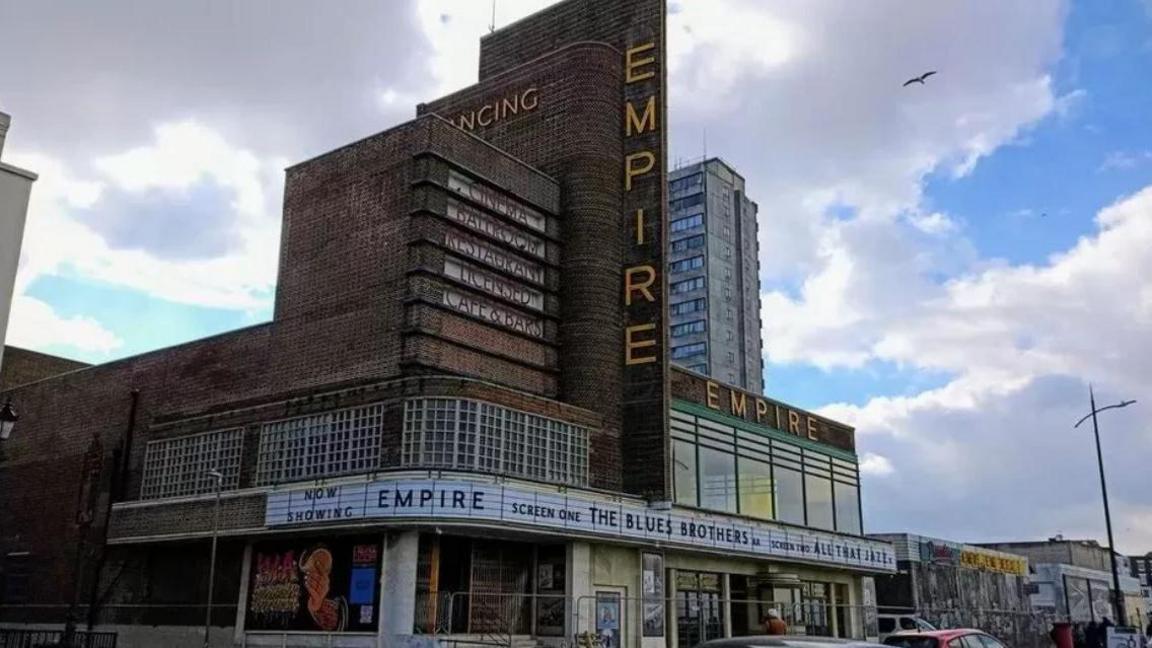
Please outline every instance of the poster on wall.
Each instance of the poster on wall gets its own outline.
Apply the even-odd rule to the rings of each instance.
[[[376,631],[379,605],[377,601],[380,567],[380,538],[362,537],[302,540],[262,543],[253,545],[245,628],[249,630],[340,632]]]
[[[643,637],[663,637],[665,633],[665,583],[663,554],[643,553],[642,560]]]
[[[538,551],[536,574],[536,634],[543,636],[564,636],[565,617],[566,588],[565,559],[566,549],[562,546],[556,547],[540,547]]]
[[[879,642],[879,628],[877,604],[875,581],[874,577],[861,577],[862,594],[863,614],[865,637],[870,641]]]
[[[620,634],[621,601],[619,593],[602,591],[596,591],[596,631],[602,648],[620,648],[621,639]]]
[[[1065,591],[1069,620],[1075,623],[1086,623],[1092,620],[1092,611],[1090,599],[1089,581],[1084,578],[1071,577],[1066,575],[1064,577]]]
[[[1112,591],[1110,585],[1105,581],[1089,580],[1089,589],[1091,596],[1091,602],[1094,620],[1098,622],[1105,618],[1110,618],[1115,616],[1112,604]],[[1112,619],[1114,623],[1116,619]]]

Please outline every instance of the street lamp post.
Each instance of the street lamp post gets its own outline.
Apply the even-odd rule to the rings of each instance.
[[[5,441],[10,437],[12,432],[19,417],[12,405],[10,397],[0,410],[0,441]]]
[[[219,523],[220,503],[223,475],[219,470],[213,469],[206,474],[215,479],[215,496],[213,530],[211,541],[210,563],[208,577],[208,587],[206,604],[203,648],[209,648],[210,642],[210,634],[216,558]]]
[[[3,442],[9,439],[17,422],[19,417],[9,398],[0,410],[0,460],[5,459]]]
[[[1090,384],[1090,402],[1092,411],[1075,424],[1074,429],[1079,427],[1088,418],[1092,418],[1104,509],[1113,581],[1114,600],[1113,605],[1116,618],[1115,622],[1120,625],[1127,625],[1123,595],[1120,587],[1119,574],[1112,528],[1102,452],[1097,417],[1098,413],[1106,410],[1122,408],[1134,404],[1134,400],[1126,401],[1100,408],[1096,407],[1093,390]]]

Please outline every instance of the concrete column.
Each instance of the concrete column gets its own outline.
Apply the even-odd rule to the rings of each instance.
[[[415,621],[415,601],[419,544],[419,531],[403,531],[398,533],[391,534],[386,538],[381,578],[380,605],[380,625],[379,634],[382,645],[390,645],[390,638],[397,635],[404,636],[412,635]]]
[[[726,573],[721,575],[721,600],[724,631],[724,637],[729,638],[733,636],[732,627],[731,609],[732,601],[731,603],[730,575]]]
[[[239,597],[234,632],[234,643],[237,645],[244,645],[245,634],[246,612],[247,600],[249,593],[249,587],[251,570],[252,550],[252,544],[248,543],[245,547],[242,560],[241,576],[239,590]]]
[[[566,566],[567,576],[566,591],[566,637],[571,639],[578,633],[586,631],[592,632],[595,628],[594,621],[593,581],[591,547],[590,543],[573,541],[567,545]]]

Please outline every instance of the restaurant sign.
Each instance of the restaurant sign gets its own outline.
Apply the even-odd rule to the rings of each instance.
[[[591,493],[549,492],[520,486],[469,481],[465,479],[394,479],[277,491],[268,494],[265,523],[268,527],[330,525],[362,522],[369,519],[444,522],[494,522],[502,527],[512,525],[568,536],[574,533],[611,540],[640,542],[761,557],[858,568],[872,571],[895,572],[895,559],[892,545],[853,536],[847,536],[705,513],[678,507],[660,511],[635,502],[599,497]]]

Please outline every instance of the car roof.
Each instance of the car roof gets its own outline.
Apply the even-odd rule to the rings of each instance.
[[[754,635],[752,636],[736,637],[712,640],[700,644],[695,648],[744,648],[758,646],[773,648],[786,648],[800,646],[804,648],[815,648],[819,646],[836,646],[840,648],[890,648],[875,643],[831,637],[792,635]]]
[[[972,634],[987,634],[978,629],[951,629],[928,631],[918,631],[914,630],[898,632],[890,636],[926,636],[948,641],[957,637]]]

